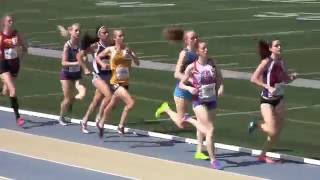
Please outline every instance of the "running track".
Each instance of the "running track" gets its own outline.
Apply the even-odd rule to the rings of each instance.
[[[221,171],[209,169],[209,161],[200,161],[192,159],[195,148],[195,145],[184,143],[171,141],[162,139],[131,134],[120,136],[115,132],[111,130],[107,130],[104,139],[99,139],[95,129],[91,128],[93,133],[89,134],[84,134],[80,133],[79,125],[74,124],[64,127],[57,124],[54,120],[27,116],[23,116],[28,120],[24,128],[17,127],[14,122],[12,113],[4,112],[0,111],[0,179],[30,179],[34,180],[41,179],[113,179],[184,179],[182,180],[195,179],[257,179],[261,178],[268,179],[320,179],[320,166],[309,165],[290,161],[283,161],[273,165],[258,163],[256,159],[248,154],[218,149],[217,154],[218,159],[222,161],[225,166],[225,170]]]

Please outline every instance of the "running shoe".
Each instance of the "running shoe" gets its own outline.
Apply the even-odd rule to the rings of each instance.
[[[118,126],[117,130],[119,134],[124,135],[122,134],[126,134],[125,133],[124,129],[126,128]]]
[[[206,155],[202,152],[196,152],[194,155],[194,159],[201,160],[208,160],[209,158],[210,157]]]
[[[63,126],[67,126],[67,122],[66,122],[64,117],[60,117],[58,121],[59,124]]]
[[[224,168],[220,161],[216,160],[215,160],[211,162],[211,168],[219,170],[222,170]]]
[[[22,126],[25,124],[25,120],[21,117],[17,119],[16,120],[16,124],[21,127]]]
[[[265,155],[260,155],[259,157],[258,155],[258,159],[257,157],[258,161],[270,164],[274,164],[276,162],[274,160],[270,158]]]
[[[104,127],[100,127],[98,122],[96,122],[96,127],[97,127],[99,132],[98,133],[100,138],[103,138],[104,132]]]
[[[155,116],[156,118],[160,118],[161,114],[163,113],[170,108],[168,102],[164,102],[164,104],[163,102],[157,110],[156,109]]]
[[[257,128],[257,124],[256,120],[252,120],[254,121],[249,122],[248,129],[248,133],[250,134]]]
[[[87,123],[83,123],[81,120],[80,124],[82,133],[87,134],[89,133],[89,130],[87,128]]]

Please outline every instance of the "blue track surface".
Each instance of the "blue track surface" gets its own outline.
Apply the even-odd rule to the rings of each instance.
[[[0,128],[4,128],[49,137],[111,149],[123,151],[148,156],[205,167],[209,167],[209,162],[205,161],[193,160],[195,145],[156,138],[130,134],[123,136],[119,136],[115,131],[107,130],[104,139],[99,139],[95,128],[89,129],[94,132],[90,134],[81,134],[79,125],[74,124],[67,126],[60,126],[53,120],[31,117],[26,117],[27,123],[24,129],[16,126],[12,113],[0,112]],[[320,179],[320,167],[289,161],[283,161],[279,163],[271,165],[257,162],[255,157],[253,157],[248,154],[218,149],[217,154],[218,159],[225,165],[224,171],[228,171],[247,175],[270,179],[286,179],[290,180],[295,179],[303,180],[310,179]],[[58,177],[59,173],[53,173],[61,171],[71,177],[67,179],[88,179],[89,174],[91,179],[115,179],[116,177],[94,172],[48,162],[2,152],[0,155],[0,176],[25,179],[52,179]],[[34,168],[30,167],[30,163]],[[11,172],[19,172],[17,174]],[[22,168],[26,166],[29,168]]]

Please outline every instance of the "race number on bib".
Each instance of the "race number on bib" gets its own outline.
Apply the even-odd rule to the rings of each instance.
[[[4,49],[4,58],[7,59],[14,59],[18,57],[18,53],[16,48],[7,48],[9,49]]]
[[[274,87],[275,87],[276,90],[275,91],[273,94],[275,96],[280,96],[284,95],[284,93],[285,83],[276,83]]]
[[[129,78],[129,68],[127,67],[117,67],[116,70],[116,78],[119,80],[124,80]]]
[[[203,85],[199,88],[199,97],[202,101],[206,102],[207,101],[211,101],[216,99],[216,90],[215,85],[216,85],[214,82],[213,84]]]
[[[80,70],[80,66],[70,66],[69,68],[68,66],[68,71],[71,72],[79,72]]]

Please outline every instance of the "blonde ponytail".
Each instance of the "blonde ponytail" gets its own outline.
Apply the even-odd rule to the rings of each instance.
[[[60,25],[57,25],[57,29],[59,30],[61,36],[64,37],[68,37],[69,35],[69,31],[64,27]]]

